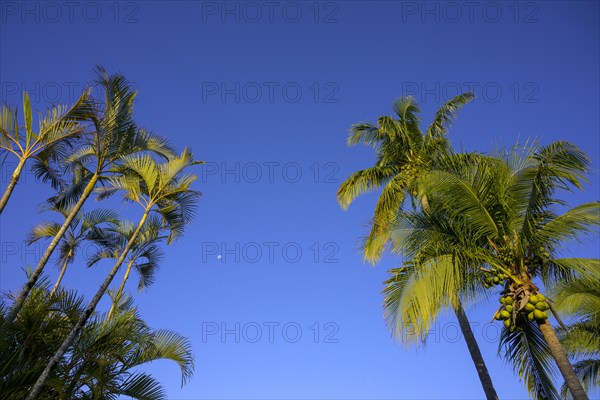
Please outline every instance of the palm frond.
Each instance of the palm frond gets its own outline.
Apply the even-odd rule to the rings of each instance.
[[[446,135],[449,126],[456,118],[456,112],[474,99],[474,94],[471,92],[467,92],[458,95],[446,102],[436,113],[433,121],[426,131],[426,135],[430,140],[439,138]]]
[[[499,343],[499,352],[503,352],[503,356],[508,363],[512,365],[515,373],[524,383],[531,396],[535,399],[560,399],[559,394],[554,385],[554,377],[557,372],[552,356],[548,347],[537,324],[521,323],[522,330],[516,330],[512,332],[504,327],[502,331]]]
[[[124,383],[123,386],[119,393],[137,400],[161,400],[166,399],[166,392],[159,382],[155,378],[148,374],[140,372],[132,374]]]
[[[341,184],[337,192],[337,198],[340,205],[343,209],[347,209],[353,200],[361,194],[374,190],[386,184],[399,170],[396,166],[377,166],[370,168],[353,173],[348,179]]]
[[[138,365],[160,359],[166,359],[174,361],[180,367],[182,378],[182,386],[192,377],[194,369],[194,363],[193,354],[190,340],[176,333],[168,330],[158,330],[152,334],[150,345],[142,350],[133,361],[134,365]]]

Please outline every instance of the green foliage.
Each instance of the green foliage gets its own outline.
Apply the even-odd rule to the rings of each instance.
[[[39,131],[34,133],[32,113],[28,93],[23,98],[24,132],[20,132],[16,110],[5,105],[0,110],[0,153],[19,157],[19,163],[0,203],[0,213],[9,198],[26,161],[32,157],[35,176],[43,182],[49,182],[56,193],[48,199],[43,209],[58,212],[62,218],[59,222],[48,221],[35,225],[28,237],[28,244],[48,239],[50,243],[22,290],[9,301],[0,301],[0,398],[85,399],[131,397],[138,399],[163,399],[166,394],[156,379],[136,368],[157,359],[172,359],[181,369],[183,385],[191,378],[193,370],[192,352],[187,338],[167,330],[153,331],[142,321],[130,298],[123,290],[130,268],[140,273],[139,290],[153,284],[163,254],[160,245],[163,240],[169,244],[183,234],[184,226],[193,219],[199,192],[190,189],[197,176],[185,170],[202,162],[194,161],[188,148],[178,156],[164,138],[137,126],[133,118],[133,109],[137,92],[121,74],[110,75],[101,67],[97,67],[96,85],[103,90],[104,99],[93,99],[87,89],[73,107],[54,106],[47,115],[39,118]],[[115,266],[87,307],[82,298],[59,286],[68,265],[74,263],[84,242],[93,242],[99,250],[88,261],[88,266],[106,258],[116,258]],[[97,185],[100,200],[121,189],[126,201],[139,203],[144,209],[145,215],[137,226],[122,220],[114,210],[99,209],[83,212],[82,207]],[[129,268],[118,291],[108,291],[114,301],[108,314],[96,315],[95,309],[125,258]],[[54,287],[49,291],[47,280],[38,281],[48,260],[57,247],[62,268]]]
[[[61,239],[59,246],[59,255],[58,260],[60,264],[69,264],[73,262],[78,249],[87,241],[93,239],[93,235],[102,230],[102,228],[113,226],[119,222],[119,216],[115,211],[107,209],[96,209],[89,212],[77,212],[71,224]],[[28,236],[28,244],[34,243],[42,239],[51,239],[55,237],[60,229],[61,224],[54,222],[43,222],[33,227]],[[72,211],[72,208],[67,207],[54,206],[50,210],[60,213],[64,220]]]
[[[200,193],[190,188],[198,176],[185,172],[186,168],[203,163],[199,161],[194,161],[192,153],[186,148],[181,155],[172,157],[163,163],[159,163],[149,155],[129,155],[122,157],[121,163],[114,167],[115,174],[108,179],[105,186],[96,189],[99,199],[105,199],[118,192],[122,192],[124,201],[137,203],[147,210],[154,209],[162,218],[162,224],[169,230],[168,243],[182,235],[184,226],[193,219],[197,202]]]
[[[153,215],[148,218],[134,243],[127,255],[125,263],[133,268],[138,272],[139,278],[138,291],[146,288],[154,282],[157,271],[164,255],[160,247],[160,242],[165,240],[168,236],[161,236],[161,232],[165,226],[159,216]],[[96,230],[91,237],[99,246],[99,250],[93,253],[88,260],[88,267],[93,265],[104,259],[114,259],[118,258],[125,248],[128,242],[131,238],[135,230],[135,225],[128,221],[119,221],[117,224],[106,229]]]
[[[544,400],[557,399],[560,397],[553,383],[557,372],[557,369],[549,350],[537,324],[524,323],[519,325],[523,328],[518,330],[503,329],[500,337],[499,346],[507,363],[511,364],[516,375],[523,381],[527,389],[534,399]]]
[[[83,330],[78,341],[69,350],[69,357],[62,360],[53,370],[40,395],[39,399],[87,399],[94,398],[115,399],[123,395],[138,399],[166,399],[165,391],[156,379],[140,370],[144,364],[157,360],[171,360],[181,369],[183,385],[192,377],[194,366],[192,351],[189,340],[174,332],[166,330],[153,330],[142,320],[131,298],[126,297],[118,303],[110,320],[106,320],[106,315],[95,315],[92,320]],[[47,281],[42,279],[40,286],[35,288],[9,332],[0,338],[0,359],[6,360],[0,368],[0,398],[16,400],[24,398],[54,352],[66,336],[84,308],[84,299],[73,291],[59,290],[50,300]],[[5,318],[7,314],[6,302],[0,303],[0,318]]]
[[[513,364],[533,396],[553,397],[556,391],[551,385],[552,372],[542,358],[548,354],[526,314],[521,314],[530,297],[540,292],[531,280],[538,278],[548,285],[578,276],[585,280],[598,279],[600,262],[596,259],[562,258],[561,253],[567,240],[581,240],[585,235],[596,231],[599,224],[600,203],[594,202],[578,206],[558,215],[557,210],[565,204],[555,197],[558,191],[579,188],[584,180],[589,160],[578,148],[568,142],[558,142],[542,147],[531,145],[523,149],[516,148],[491,156],[448,153],[438,158],[420,182],[427,194],[429,209],[399,213],[392,234],[394,250],[404,256],[406,272],[400,282],[390,278],[385,289],[385,314],[391,329],[399,336],[410,331],[413,337],[422,339],[441,308],[450,305],[442,300],[445,293],[458,293],[462,299],[473,300],[485,293],[485,289],[491,287],[486,274],[494,274],[504,289],[503,294],[513,294],[515,304],[500,307],[509,314],[504,319],[503,346],[507,360]],[[549,306],[542,300],[537,311],[533,311],[533,319],[547,318],[543,311]],[[397,270],[391,270],[390,275],[395,277]]]
[[[360,143],[373,147],[376,151],[376,161],[373,167],[356,172],[341,184],[337,192],[338,203],[345,210],[357,196],[367,192],[383,188],[375,209],[369,234],[363,241],[363,252],[365,260],[374,263],[379,259],[389,241],[391,228],[396,220],[397,213],[402,210],[406,197],[418,202],[423,201],[424,193],[420,184],[421,177],[438,157],[449,150],[448,140],[445,135],[458,110],[473,99],[471,92],[456,96],[446,103],[436,114],[432,123],[424,133],[420,131],[418,114],[421,112],[411,96],[399,98],[394,104],[395,116],[380,116],[377,125],[369,123],[362,123],[354,125],[348,138],[348,145],[353,146]]]
[[[577,317],[576,322],[560,329],[559,334],[561,343],[573,360],[575,372],[588,392],[600,388],[600,282],[596,279],[577,278],[572,280],[563,281],[555,285],[551,291],[555,299],[555,307],[567,315]],[[562,397],[568,397],[566,387],[563,386]]]

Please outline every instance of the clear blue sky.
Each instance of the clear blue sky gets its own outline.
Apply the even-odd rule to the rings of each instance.
[[[370,165],[375,157],[369,148],[347,148],[345,142],[350,125],[390,113],[394,98],[411,93],[420,101],[426,123],[445,98],[472,88],[478,98],[462,112],[450,135],[455,147],[484,151],[535,135],[544,143],[567,138],[589,152],[596,172],[584,193],[568,198],[574,203],[599,199],[599,3],[594,1],[498,2],[343,1],[333,2],[227,2],[157,1],[48,3],[1,1],[0,64],[1,97],[4,102],[20,104],[21,89],[31,90],[35,108],[44,110],[50,102],[70,102],[90,78],[95,64],[123,73],[141,89],[135,114],[139,124],[169,138],[179,148],[190,145],[198,158],[208,161],[196,187],[204,193],[196,218],[184,238],[169,248],[156,284],[136,297],[141,313],[154,328],[171,328],[192,339],[197,365],[194,381],[180,390],[178,368],[165,361],[149,367],[161,379],[173,399],[361,398],[368,399],[476,399],[484,395],[452,314],[444,316],[426,349],[407,349],[391,340],[382,316],[382,290],[387,268],[397,266],[399,259],[388,255],[374,268],[362,263],[357,244],[373,211],[377,193],[360,198],[344,213],[334,199],[337,186],[353,171]],[[22,241],[32,225],[51,216],[38,215],[35,208],[50,192],[26,174],[1,220],[1,291],[16,290],[25,280],[20,268],[34,263],[42,248],[26,248]],[[497,355],[498,326],[487,324],[495,306],[488,302],[467,310],[500,398],[519,399],[528,397],[522,385]],[[86,271],[80,261],[67,275],[65,284],[89,294],[99,285],[109,265]],[[585,256],[599,257],[594,244],[573,252]],[[9,164],[2,169],[2,186],[7,185]],[[122,214],[134,217],[136,212],[123,207]],[[54,278],[58,270],[51,265],[47,269]]]

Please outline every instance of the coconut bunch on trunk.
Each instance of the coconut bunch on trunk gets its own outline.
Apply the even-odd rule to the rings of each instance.
[[[501,292],[502,296],[499,300],[501,305],[494,315],[494,320],[503,321],[505,327],[512,330],[519,329],[521,324],[536,321],[542,321],[548,319],[548,310],[551,310],[551,300],[539,291],[538,287],[530,283],[518,284],[513,282],[507,285],[507,289]]]

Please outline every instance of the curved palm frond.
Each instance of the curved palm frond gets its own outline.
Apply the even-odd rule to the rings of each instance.
[[[353,173],[348,179],[341,184],[337,192],[337,198],[339,203],[343,209],[347,209],[354,199],[360,195],[376,189],[384,185],[398,172],[398,168],[394,166],[376,166],[371,168],[370,168]]]
[[[557,399],[561,398],[554,384],[555,378],[557,371],[550,351],[537,325],[535,324],[522,324],[522,330],[513,331],[503,328],[499,342],[499,351],[508,363],[512,364],[515,374],[523,381],[531,396],[535,399],[543,400]]]
[[[473,92],[467,92],[458,95],[446,102],[436,113],[433,121],[426,131],[425,135],[431,140],[437,140],[447,134],[448,127],[453,123],[456,118],[456,113],[475,98]]]

